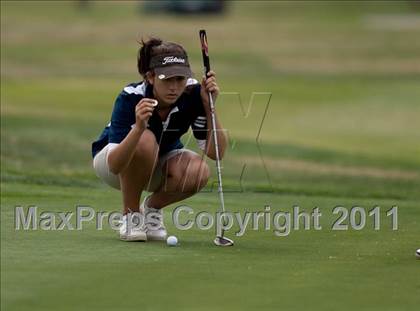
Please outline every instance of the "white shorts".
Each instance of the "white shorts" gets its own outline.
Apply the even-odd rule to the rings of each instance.
[[[109,168],[108,163],[108,153],[119,144],[113,143],[109,143],[99,152],[95,156],[93,160],[93,167],[97,176],[104,182],[110,186],[114,188],[119,190],[121,189],[119,176],[112,173]],[[188,149],[183,148],[181,149],[176,149],[172,150],[165,154],[159,157],[159,159],[148,186],[144,190],[151,192],[153,192],[158,189],[163,179],[162,167],[166,161],[183,152],[187,152],[198,155],[197,153]]]

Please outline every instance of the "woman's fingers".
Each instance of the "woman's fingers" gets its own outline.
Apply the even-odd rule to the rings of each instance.
[[[216,81],[207,81],[206,83],[206,87],[217,86],[217,85]]]
[[[218,90],[218,87],[216,81],[215,73],[214,71],[210,71],[207,73],[207,77],[204,77],[203,75],[203,83],[204,85],[206,90],[210,92],[213,92]]]
[[[207,74],[207,76],[203,76],[203,81],[207,81],[205,82],[212,81],[216,81],[216,76],[214,71],[209,71]]]
[[[142,112],[146,112],[148,111],[152,112],[155,108],[154,107],[146,106],[141,106],[143,107],[139,107],[138,110],[138,111]]]
[[[145,111],[153,112],[153,111],[157,105],[158,101],[153,99],[143,98],[136,106],[136,111],[147,112]]]
[[[206,84],[212,82],[216,82],[216,78],[214,77],[210,77],[206,79],[205,78],[205,82]],[[204,81],[204,76],[203,79]]]
[[[156,107],[158,105],[158,101],[154,99],[147,98],[143,98],[137,105],[136,108],[140,106],[140,107],[144,106],[149,107]]]
[[[136,125],[139,129],[143,129],[147,127],[147,122],[152,115],[154,110],[158,104],[158,101],[154,99],[148,98],[143,98],[143,99],[139,101],[135,108],[136,120]]]
[[[139,114],[140,119],[142,119],[142,120],[150,118],[152,116],[152,112],[143,112]]]
[[[154,106],[158,105],[157,104],[157,100],[150,98],[144,98],[138,103],[148,103],[153,105]]]
[[[157,100],[148,98],[143,98],[136,106],[135,111],[136,109],[136,115],[138,119],[146,121],[147,120],[152,116],[154,110],[158,103]]]
[[[202,78],[202,81],[206,84],[214,82],[216,82],[216,77],[214,76],[207,76],[207,79],[204,75]]]
[[[207,73],[207,77],[211,77],[214,76],[214,78],[216,74],[215,73],[213,70],[211,70]]]
[[[209,82],[211,83],[207,83],[205,87],[207,91],[213,92],[214,91],[218,90],[218,86],[216,82]]]

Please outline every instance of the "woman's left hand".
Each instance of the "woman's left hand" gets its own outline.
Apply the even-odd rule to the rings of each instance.
[[[212,96],[213,102],[215,102],[220,91],[216,81],[215,71],[209,71],[207,75],[207,79],[203,76],[201,84],[201,96],[204,106],[205,109],[208,113],[210,110],[210,106],[208,92],[210,92]]]

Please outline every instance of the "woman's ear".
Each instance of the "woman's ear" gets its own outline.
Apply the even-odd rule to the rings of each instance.
[[[149,84],[152,85],[154,84],[154,78],[155,76],[153,72],[152,71],[148,71],[146,74],[146,79]]]

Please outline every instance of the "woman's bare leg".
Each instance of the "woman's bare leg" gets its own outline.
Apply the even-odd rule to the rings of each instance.
[[[163,173],[165,177],[163,182],[159,189],[152,194],[148,201],[148,205],[160,209],[172,203],[180,201],[193,195],[202,189],[207,183],[210,173],[207,163],[199,156],[195,154],[187,152],[184,152],[168,160],[163,166]]]
[[[119,174],[122,194],[123,196],[123,204],[124,214],[130,212],[138,212],[139,208],[142,191],[148,184],[157,163],[157,159],[159,148],[154,135],[151,131],[146,129],[140,138],[138,142],[134,156],[126,169]]]

